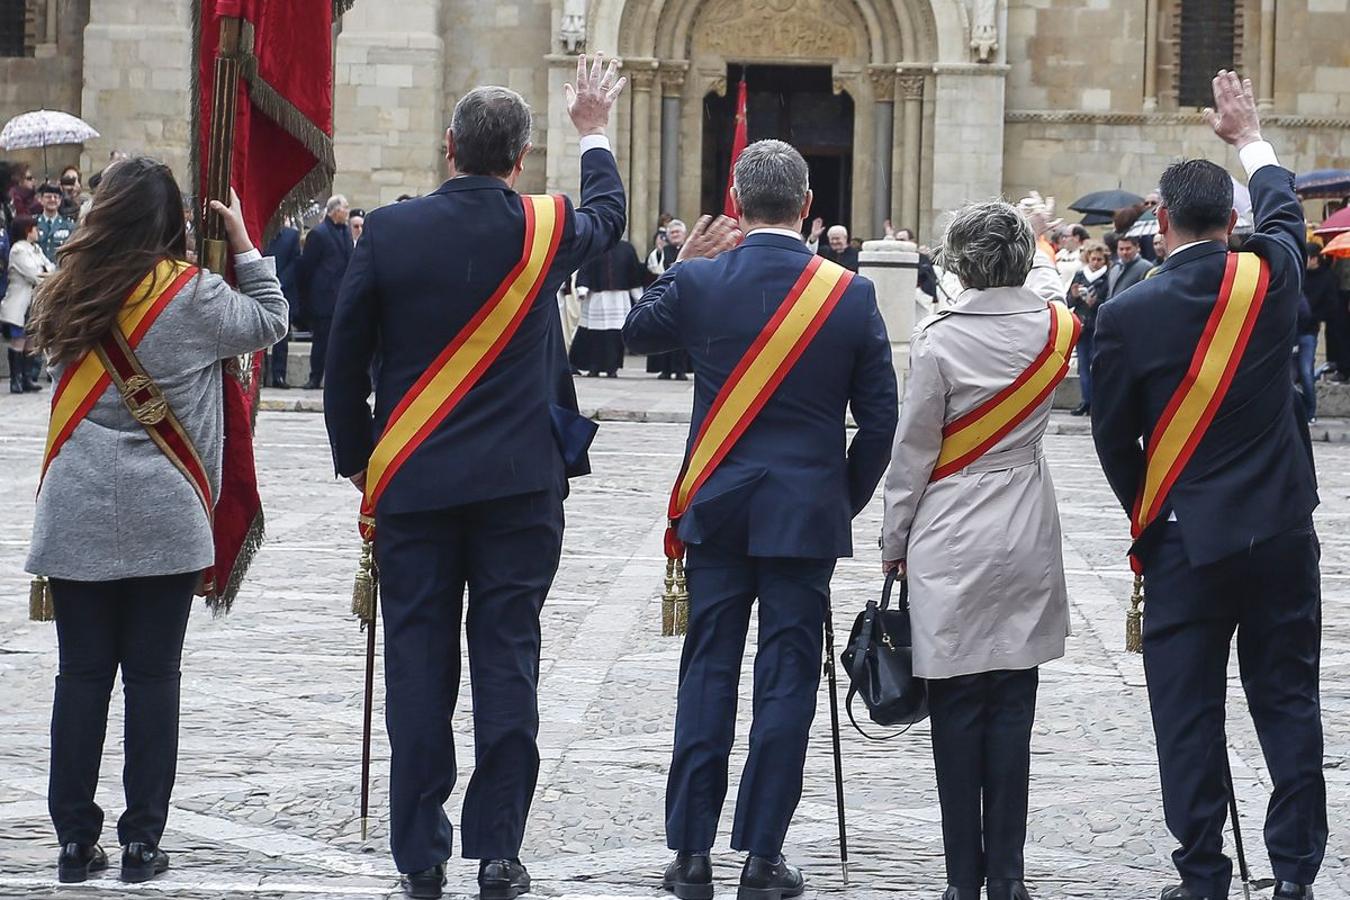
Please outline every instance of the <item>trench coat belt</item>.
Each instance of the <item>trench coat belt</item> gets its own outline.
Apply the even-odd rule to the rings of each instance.
[[[984,473],[1014,469],[1038,464],[1045,457],[1042,445],[1039,441],[1034,445],[995,452],[987,452],[955,474],[959,475]]]

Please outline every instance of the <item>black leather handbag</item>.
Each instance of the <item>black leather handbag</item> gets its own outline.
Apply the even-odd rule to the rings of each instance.
[[[853,627],[847,648],[840,658],[851,682],[845,705],[851,723],[865,738],[883,740],[898,736],[905,731],[880,737],[869,734],[859,726],[853,712],[854,695],[861,696],[872,721],[881,726],[911,725],[928,717],[928,701],[925,681],[913,675],[913,657],[907,581],[900,577],[900,596],[895,609],[891,608],[891,598],[897,575],[891,572],[886,579],[880,604],[872,599],[858,616]]]

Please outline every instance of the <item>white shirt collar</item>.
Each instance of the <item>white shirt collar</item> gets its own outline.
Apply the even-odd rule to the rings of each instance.
[[[1167,254],[1169,259],[1177,254],[1194,247],[1210,243],[1220,243],[1215,240],[1203,240],[1199,241],[1195,241],[1184,244]]]
[[[754,234],[773,234],[783,236],[790,237],[800,242],[804,240],[800,232],[786,228],[765,226],[753,229],[746,235],[747,237]]]

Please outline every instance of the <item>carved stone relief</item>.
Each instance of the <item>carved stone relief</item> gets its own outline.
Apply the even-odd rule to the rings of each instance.
[[[586,6],[587,0],[563,0],[563,8],[559,31],[559,38],[568,53],[578,53],[585,49],[586,31]]]
[[[999,45],[997,15],[997,0],[975,0],[973,8],[971,41],[970,46],[976,60],[982,63],[994,62]]]
[[[826,0],[729,0],[707,5],[695,28],[693,43],[698,50],[715,53],[727,58],[799,58],[834,59],[858,57],[860,51],[858,35],[853,27],[840,21],[837,4]]]

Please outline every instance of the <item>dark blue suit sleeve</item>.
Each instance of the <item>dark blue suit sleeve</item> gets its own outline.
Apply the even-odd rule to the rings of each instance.
[[[854,363],[850,387],[850,407],[858,430],[848,449],[848,480],[852,512],[855,517],[869,502],[889,462],[898,419],[898,394],[889,338],[877,306],[874,285],[864,281],[867,316],[863,335]]]
[[[1268,299],[1288,298],[1296,303],[1301,291],[1306,262],[1306,228],[1302,207],[1295,193],[1293,173],[1278,166],[1271,165],[1260,168],[1250,179],[1249,186],[1253,204],[1255,231],[1243,248],[1256,253],[1269,263],[1271,274]]]
[[[1131,515],[1145,473],[1145,456],[1142,448],[1143,428],[1143,402],[1129,367],[1127,340],[1121,325],[1121,307],[1115,302],[1101,305],[1096,319],[1094,360],[1092,366],[1092,432],[1098,456],[1108,481],[1122,506]]]
[[[681,348],[678,307],[679,301],[676,279],[679,267],[675,266],[668,270],[645,291],[641,299],[629,312],[623,330],[623,340],[633,354],[648,355],[671,351]]]
[[[369,222],[362,238],[356,247],[341,286],[331,327],[325,365],[324,412],[337,475],[349,477],[365,470],[374,447],[373,415],[369,403],[372,386],[369,373],[377,342],[378,326],[378,297],[375,274],[376,232]]]
[[[563,254],[566,271],[571,272],[579,268],[587,261],[604,253],[617,243],[626,228],[626,198],[614,154],[602,148],[592,148],[581,157],[581,203],[570,218],[572,233],[564,236]]]

